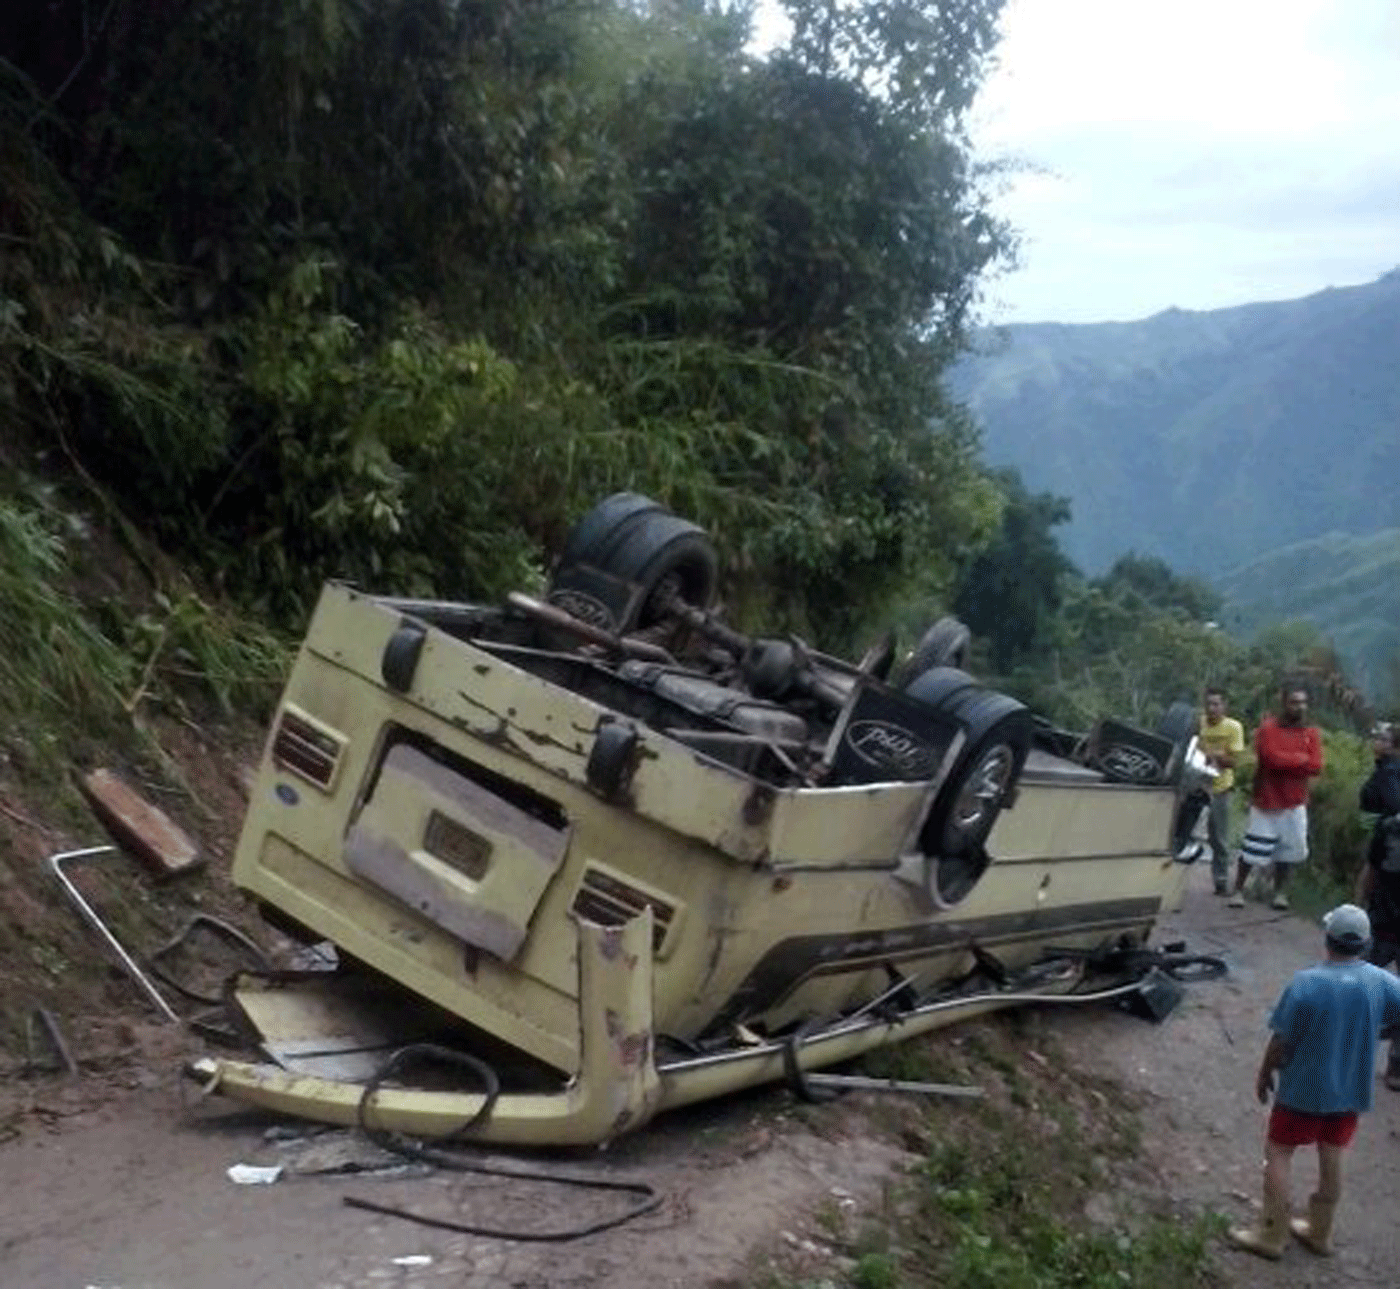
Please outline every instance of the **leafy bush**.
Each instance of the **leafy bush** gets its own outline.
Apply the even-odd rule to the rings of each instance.
[[[246,618],[214,605],[187,588],[172,595],[156,592],[151,610],[133,613],[123,608],[117,609],[119,637],[140,668],[139,681],[124,705],[133,713],[147,696],[177,702],[190,693],[213,698],[225,715],[238,711],[261,713],[272,704],[291,662],[289,647],[269,630]]]
[[[1323,729],[1324,765],[1322,774],[1313,782],[1309,802],[1310,862],[1333,881],[1349,890],[1365,858],[1371,820],[1359,810],[1359,789],[1373,767],[1369,743],[1351,732]]]

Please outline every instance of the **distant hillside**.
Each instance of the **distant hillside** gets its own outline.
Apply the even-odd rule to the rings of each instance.
[[[1214,579],[1225,599],[1221,624],[1240,638],[1248,638],[1262,625],[1296,618],[1316,623],[1333,641],[1348,667],[1348,675],[1375,700],[1392,699],[1398,677],[1391,672],[1394,661],[1400,657],[1400,529],[1392,528],[1360,538],[1338,533],[1283,547]]]
[[[1368,285],[1327,290],[1302,299],[1194,313],[1173,309],[1134,323],[1013,325],[986,335],[979,354],[964,360],[953,376],[954,387],[982,423],[987,462],[1018,467],[1031,491],[1048,491],[1071,498],[1074,519],[1061,535],[1066,552],[1088,573],[1100,573],[1127,549],[1159,556],[1180,571],[1215,577],[1274,548],[1332,533],[1367,534],[1400,524],[1400,269]]]

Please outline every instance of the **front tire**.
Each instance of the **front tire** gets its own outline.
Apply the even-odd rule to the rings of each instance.
[[[967,732],[964,748],[937,794],[919,838],[920,851],[935,862],[934,894],[945,906],[958,902],[972,889],[990,861],[985,845],[1002,810],[1010,804],[1030,749],[1033,730],[1033,714],[1012,697],[980,686],[967,674],[951,667],[932,668],[912,681],[906,691],[909,697],[936,707],[960,720]]]
[[[934,622],[925,632],[899,670],[896,682],[897,688],[906,689],[919,677],[934,667],[963,668],[966,663],[971,640],[970,630],[959,620],[946,615]]]

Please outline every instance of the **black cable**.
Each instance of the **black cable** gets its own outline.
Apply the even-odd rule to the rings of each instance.
[[[352,1196],[342,1197],[346,1206],[387,1216],[399,1217],[421,1225],[476,1236],[520,1242],[546,1243],[570,1241],[613,1228],[660,1207],[663,1198],[644,1183],[604,1183],[588,1179],[572,1179],[543,1175],[538,1179],[568,1185],[626,1190],[647,1195],[648,1199],[624,1213],[586,1226],[552,1232],[533,1232],[481,1226],[409,1211]],[[469,1170],[510,1177],[526,1175],[483,1168]]]
[[[819,1089],[811,1086],[799,1064],[798,1057],[801,1046],[809,1033],[818,1026],[817,1018],[808,1018],[798,1025],[785,1041],[783,1047],[783,1062],[786,1079],[795,1094],[804,1101],[811,1103],[819,1103],[833,1100],[839,1093],[829,1088]]]
[[[486,1120],[500,1095],[500,1079],[490,1065],[474,1056],[432,1044],[411,1044],[395,1052],[366,1083],[357,1107],[357,1124],[371,1142],[405,1158],[454,1171],[642,1196],[638,1204],[621,1214],[582,1227],[546,1232],[523,1231],[474,1225],[418,1213],[351,1196],[343,1196],[344,1205],[460,1233],[521,1242],[563,1242],[610,1229],[659,1208],[663,1198],[647,1183],[575,1177],[531,1169],[511,1169],[469,1162],[458,1155],[428,1146],[369,1124],[369,1103],[384,1082],[410,1060],[427,1057],[472,1070],[482,1081],[486,1098],[476,1112],[443,1139],[449,1142],[461,1142],[464,1135]]]
[[[438,1060],[470,1070],[481,1079],[485,1099],[475,1113],[446,1136],[446,1140],[458,1139],[489,1117],[500,1092],[499,1078],[492,1067],[480,1059],[457,1050],[430,1043],[413,1043],[400,1048],[392,1054],[366,1082],[357,1105],[357,1124],[368,1139],[381,1147],[412,1158],[422,1158],[429,1150],[394,1133],[370,1126],[367,1116],[370,1101],[385,1081],[411,1060],[424,1057]]]

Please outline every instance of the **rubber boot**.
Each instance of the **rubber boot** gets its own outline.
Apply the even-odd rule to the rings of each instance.
[[[1328,1257],[1333,1251],[1331,1236],[1337,1203],[1333,1200],[1329,1201],[1315,1194],[1310,1197],[1307,1218],[1291,1218],[1290,1227],[1295,1238],[1314,1254]]]
[[[1290,1229],[1289,1216],[1286,1203],[1266,1189],[1264,1196],[1260,1224],[1256,1227],[1232,1227],[1227,1232],[1227,1240],[1237,1247],[1272,1260],[1279,1260],[1288,1241]]]

